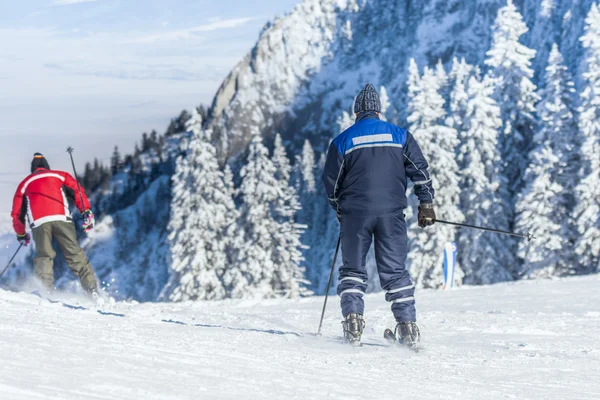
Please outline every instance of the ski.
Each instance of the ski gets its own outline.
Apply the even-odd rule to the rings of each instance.
[[[71,310],[90,311],[95,311],[99,314],[109,316],[125,317],[125,314],[116,313],[102,310],[102,308],[110,307],[116,302],[109,296],[108,301],[98,295],[95,297],[91,297],[88,299],[83,298],[77,299],[72,299],[68,300],[59,298],[52,298],[47,294],[45,295],[36,290],[29,293],[51,304],[60,305]]]
[[[371,347],[380,347],[387,348],[391,346],[386,345],[388,344],[369,342],[364,342],[362,341],[357,344],[353,344],[349,342],[343,337],[337,337],[329,339],[329,341],[340,344],[345,345],[352,348]]]
[[[309,333],[307,334],[298,335],[301,337],[306,337],[317,338],[325,341],[331,343],[339,344],[353,348],[369,347],[373,347],[375,348],[379,347],[384,348],[390,348],[391,346],[386,343],[380,343],[368,341],[367,342],[361,341],[359,345],[353,345],[347,341],[345,337],[341,336],[323,336],[316,334]]]

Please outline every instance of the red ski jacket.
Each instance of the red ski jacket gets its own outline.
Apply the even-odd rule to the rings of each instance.
[[[68,198],[73,199],[80,212],[90,209],[90,203],[82,187],[78,188],[77,181],[67,172],[39,168],[21,182],[17,189],[13,200],[12,217],[14,230],[18,234],[26,233],[25,219],[26,215],[31,228],[35,228],[49,221],[72,221],[69,205]],[[80,188],[83,199],[82,205],[78,192]]]

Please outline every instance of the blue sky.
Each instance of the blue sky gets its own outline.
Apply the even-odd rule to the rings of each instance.
[[[86,161],[96,157],[107,161],[115,144],[129,152],[142,133],[155,128],[162,133],[171,118],[182,109],[211,101],[223,78],[252,47],[266,22],[293,9],[298,0],[218,0],[28,0],[22,1],[0,0],[0,151],[0,213],[9,210],[14,188],[27,173],[32,154],[37,151],[44,152],[53,168],[69,169],[66,146],[73,145],[80,170]]]

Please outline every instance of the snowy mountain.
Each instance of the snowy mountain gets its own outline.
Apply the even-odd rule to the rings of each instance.
[[[251,128],[257,128],[268,137],[279,131],[285,139],[301,146],[305,138],[309,138],[317,151],[325,151],[328,140],[338,133],[336,121],[343,111],[350,110],[354,96],[367,81],[387,88],[392,108],[390,115],[406,117],[406,85],[409,61],[413,57],[420,67],[433,66],[440,60],[448,67],[454,57],[463,58],[470,64],[482,65],[491,44],[493,26],[499,8],[506,5],[506,0],[443,1],[427,0],[416,2],[404,0],[304,0],[287,16],[276,20],[265,27],[255,47],[224,81],[213,102],[210,123],[219,139],[222,158],[234,157],[249,144]],[[582,35],[584,20],[594,0],[525,0],[515,2],[530,30],[523,38],[523,44],[538,51],[533,64],[537,81],[541,78],[553,42],[557,42],[571,69],[578,67],[582,53],[578,38]]]
[[[52,303],[29,294],[0,291],[2,322],[0,326],[0,398],[13,400],[46,399],[78,400],[83,397],[98,399],[312,399],[316,398],[431,399],[590,399],[596,399],[600,390],[600,306],[599,277],[590,276],[549,281],[523,282],[476,287],[465,287],[452,291],[423,290],[418,293],[419,322],[424,350],[417,354],[400,349],[370,346],[355,349],[335,341],[342,335],[338,312],[332,303],[327,311],[322,338],[315,337],[323,298],[257,301],[251,300],[142,304],[123,302],[99,309],[76,298],[65,298],[63,303]],[[394,322],[383,294],[367,295],[365,343],[383,345],[382,332]]]

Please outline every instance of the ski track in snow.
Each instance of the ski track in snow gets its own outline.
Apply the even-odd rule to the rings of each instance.
[[[332,298],[324,324],[324,338],[310,336],[317,328],[323,297],[292,300],[238,301],[138,304],[120,303],[100,308],[67,297],[64,303],[54,303],[29,294],[0,291],[0,399],[281,399],[345,398],[358,399],[597,399],[600,392],[600,275],[562,280],[521,282],[480,287],[465,287],[449,292],[426,290],[416,292],[423,349],[418,355],[404,349],[371,346],[355,349],[331,340],[340,336],[341,328],[337,299]],[[365,342],[383,344],[382,334],[385,328],[395,326],[388,306],[380,293],[366,296],[366,323]]]

